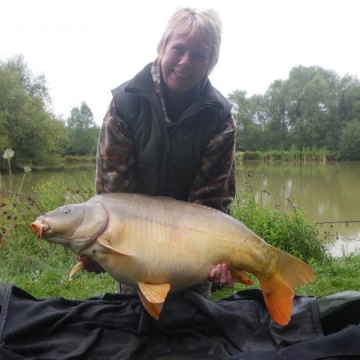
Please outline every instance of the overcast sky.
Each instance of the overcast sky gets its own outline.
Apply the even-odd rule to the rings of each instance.
[[[264,93],[270,84],[278,79],[287,79],[290,69],[298,65],[308,66],[316,65],[336,72],[341,76],[348,74],[360,76],[360,53],[359,49],[360,23],[360,0],[160,0],[10,0],[0,0],[0,60],[5,61],[17,54],[22,54],[34,75],[45,74],[52,99],[54,113],[66,119],[73,107],[80,107],[82,101],[86,102],[93,112],[97,125],[101,123],[111,98],[110,90],[133,76],[156,57],[156,47],[170,15],[180,6],[209,7],[218,11],[223,23],[222,45],[219,62],[210,78],[214,86],[226,96],[236,90],[244,90],[249,94]]]

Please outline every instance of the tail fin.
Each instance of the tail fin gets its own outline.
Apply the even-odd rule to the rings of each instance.
[[[285,325],[289,322],[292,311],[294,293],[292,288],[305,284],[314,279],[315,275],[311,267],[299,259],[291,255],[277,249],[273,248],[276,251],[278,260],[277,269],[271,277],[266,279],[259,279],[265,302],[273,321],[280,325]]]
[[[291,315],[292,311],[294,293],[290,286],[288,285],[282,277],[279,272],[275,272],[269,279],[265,280],[263,279],[259,279],[261,287],[265,302],[271,317],[274,322],[282,326],[287,325],[290,320]]]
[[[305,263],[301,260],[287,253],[277,249],[272,248],[276,250],[278,262],[277,269],[288,284],[292,287],[297,287],[305,284],[315,279],[315,275],[311,267]]]

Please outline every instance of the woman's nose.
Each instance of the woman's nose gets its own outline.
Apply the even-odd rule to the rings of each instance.
[[[182,64],[190,64],[192,60],[190,52],[186,51],[188,52],[184,52],[184,53],[181,57],[179,63]]]

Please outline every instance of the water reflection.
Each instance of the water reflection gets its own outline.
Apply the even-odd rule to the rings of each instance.
[[[261,162],[247,162],[238,165],[238,184],[239,190],[246,183],[254,187],[257,191],[258,201],[262,204],[272,207],[279,206],[286,209],[294,204],[304,209],[309,220],[322,223],[319,227],[320,233],[331,232],[336,240],[336,246],[330,251],[336,256],[346,254],[360,248],[360,214],[358,210],[360,199],[360,191],[357,191],[360,177],[360,162],[318,164],[268,164]]]

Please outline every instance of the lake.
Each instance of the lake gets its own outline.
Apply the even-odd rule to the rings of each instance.
[[[360,199],[360,191],[356,191],[360,183],[360,162],[339,162],[315,164],[314,163],[268,164],[261,162],[247,162],[238,164],[237,173],[237,186],[238,190],[244,189],[245,183],[252,186],[256,192],[257,200],[262,206],[279,207],[286,209],[293,204],[304,209],[309,220],[319,223],[318,227],[320,232],[330,231],[336,238],[336,245],[331,249],[331,253],[335,256],[347,254],[360,248],[360,213],[359,209]],[[31,193],[31,188],[41,179],[49,179],[57,173],[51,172],[32,172],[26,176],[22,192]],[[70,187],[76,187],[79,172],[84,172],[91,181],[94,177],[94,167],[89,167],[85,169],[72,169],[64,172]],[[18,189],[22,178],[22,174],[16,174],[13,189]],[[8,175],[2,175],[3,184],[8,185]]]
[[[360,193],[357,189],[360,178],[360,162],[337,162],[316,164],[308,163],[270,165],[263,162],[247,162],[239,164],[237,173],[238,181],[238,188],[244,187],[244,182],[249,184],[256,189],[258,202],[264,206],[287,208],[293,204],[304,209],[309,220],[319,223],[318,227],[320,232],[330,231],[336,238],[336,245],[331,249],[331,253],[335,256],[346,254],[360,248],[360,214],[359,210],[360,198]]]

